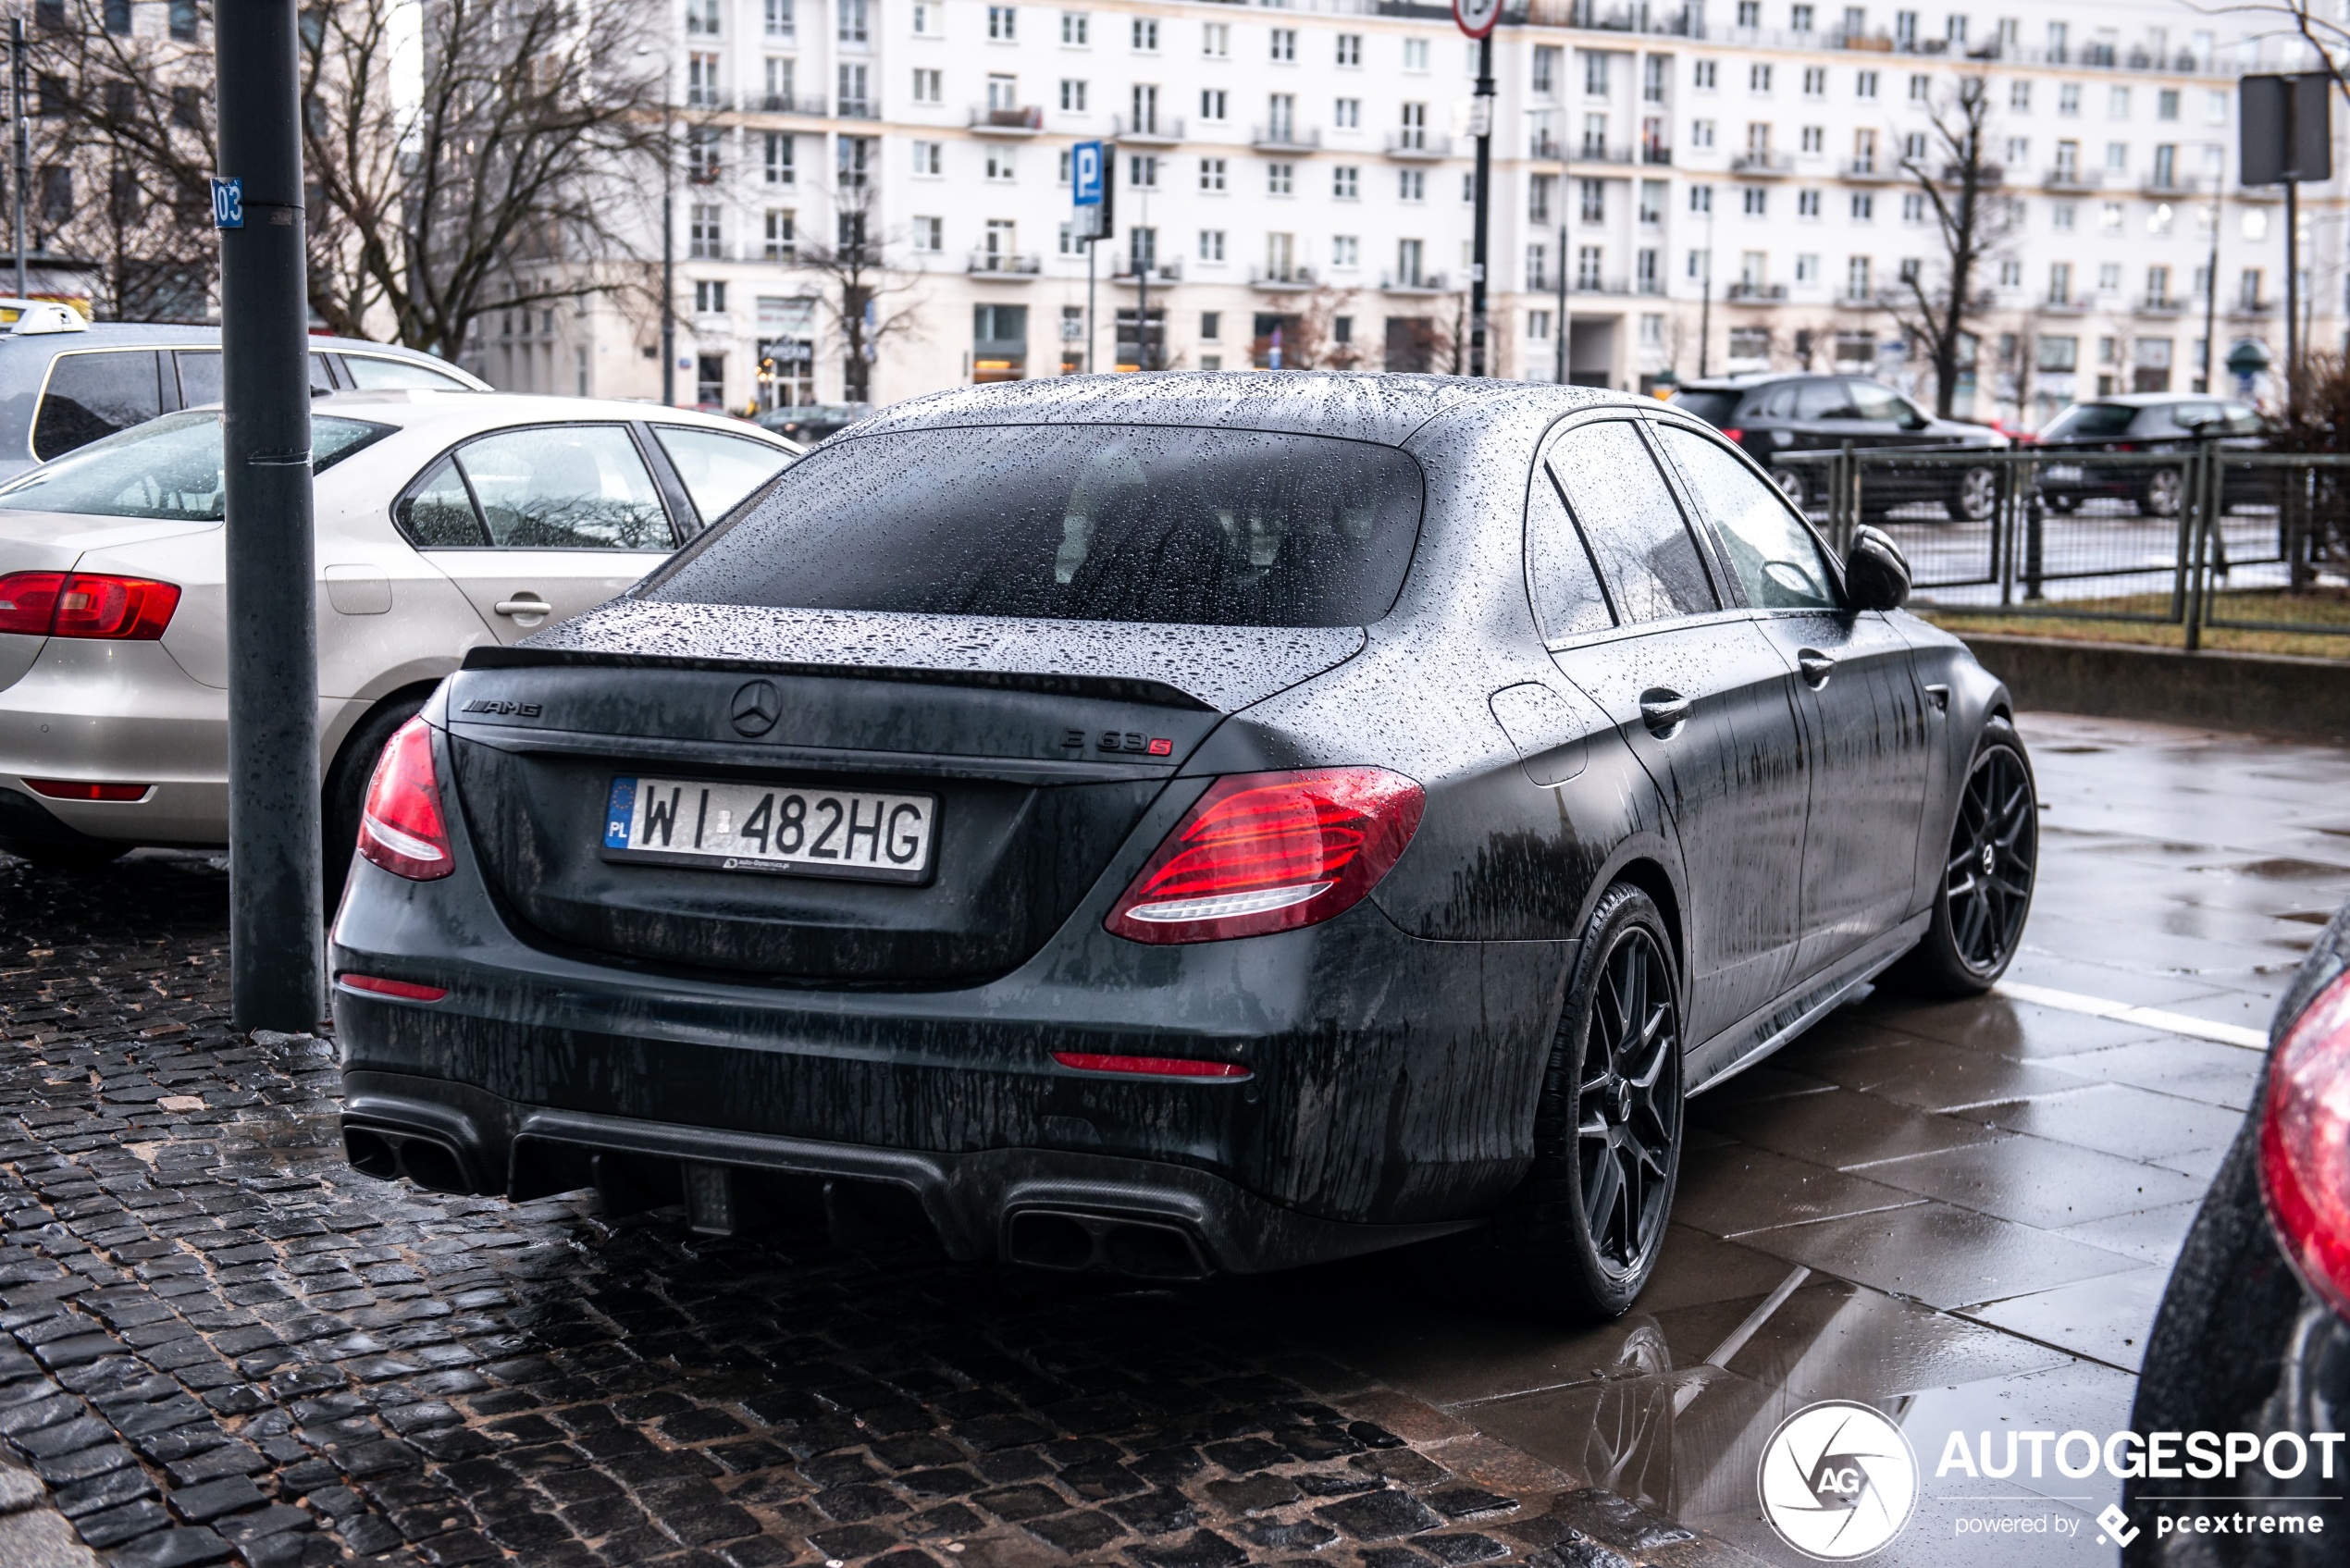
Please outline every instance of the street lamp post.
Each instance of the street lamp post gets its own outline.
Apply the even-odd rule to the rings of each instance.
[[[239,1027],[308,1032],[319,1019],[323,990],[318,702],[303,196],[300,137],[296,0],[219,0],[215,15],[220,179],[215,191],[215,222],[220,228],[228,673],[232,1018]]]

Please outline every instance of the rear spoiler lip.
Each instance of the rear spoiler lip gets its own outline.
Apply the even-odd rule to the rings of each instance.
[[[572,667],[630,668],[700,671],[897,682],[912,685],[963,686],[1096,698],[1205,712],[1221,712],[1220,709],[1167,683],[1143,678],[1067,673],[809,662],[502,646],[478,646],[466,652],[462,671]]]

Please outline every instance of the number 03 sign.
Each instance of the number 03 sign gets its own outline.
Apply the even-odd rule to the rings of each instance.
[[[1481,39],[1490,34],[1498,21],[1502,7],[1502,0],[1452,0],[1453,14],[1462,31],[1473,38]]]

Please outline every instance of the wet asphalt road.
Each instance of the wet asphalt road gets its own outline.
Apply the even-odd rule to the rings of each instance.
[[[1864,1399],[1895,1412],[1930,1468],[1949,1429],[2119,1427],[2166,1267],[2255,1080],[2256,1038],[2315,927],[2350,891],[2350,754],[2153,728],[2027,718],[2046,808],[2041,892],[2010,995],[1924,1007],[1880,994],[1838,1013],[1770,1064],[1697,1103],[1671,1247],[1635,1314],[1601,1331],[1551,1328],[1441,1246],[1273,1278],[1149,1291],[948,1265],[918,1247],[810,1234],[710,1242],[657,1216],[604,1224],[584,1194],[513,1207],[360,1179],[337,1159],[330,1046],[232,1037],[223,1020],[224,879],[201,858],[144,856],[87,878],[44,878],[0,857],[0,1432],[87,1540],[124,1562],[620,1564],[1202,1568],[1308,1561],[1374,1568],[1795,1562],[1755,1517],[1753,1466],[1770,1428],[1811,1399]],[[2109,1495],[2052,1475],[2039,1482],[1926,1483],[1919,1515],[1878,1562],[2109,1562],[2088,1521]],[[1960,1519],[2007,1513],[2058,1522],[1992,1546],[1954,1534]]]

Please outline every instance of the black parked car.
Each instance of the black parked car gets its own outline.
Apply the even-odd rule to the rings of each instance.
[[[2183,499],[2183,465],[2062,463],[2064,455],[2093,453],[2183,454],[2193,450],[2199,436],[2217,437],[2224,449],[2252,451],[2265,448],[2266,425],[2257,411],[2245,402],[2202,395],[2133,394],[2072,404],[2059,414],[2036,438],[2033,447],[2059,460],[2035,469],[2039,494],[2050,510],[2071,512],[2087,500],[2104,497],[2128,500],[2144,515],[2176,517]],[[2243,467],[2223,473],[2225,498],[2231,504],[2261,499],[2259,475]],[[2265,499],[2274,500],[2272,481]]]
[[[1953,638],[1899,612],[1907,569],[1874,530],[1837,562],[1762,474],[1701,422],[1651,401],[1575,389],[1408,377],[1246,373],[1054,378],[977,388],[897,404],[819,448],[621,599],[513,648],[478,651],[386,750],[332,943],[350,1159],[364,1171],[518,1198],[597,1184],[615,1208],[683,1203],[693,1226],[723,1232],[793,1204],[856,1221],[919,1214],[955,1256],[1173,1278],[1299,1265],[1485,1225],[1562,1308],[1622,1312],[1654,1266],[1677,1170],[1685,1097],[1758,1060],[1897,959],[1911,984],[1951,993],[1986,987],[2013,953],[2032,892],[2036,816],[2006,691]]]
[[[1789,452],[1836,451],[1848,443],[1860,450],[2006,449],[2007,438],[1987,426],[1936,418],[1891,387],[1862,376],[1761,374],[1689,382],[1676,390],[1671,401],[1720,429],[1771,472],[1772,477],[1809,512],[1825,511],[1828,471],[1824,464],[1780,462]],[[1991,515],[1998,494],[1994,469],[1936,463],[1911,471],[1872,471],[1862,481],[1862,514],[1877,520],[1897,507],[1918,503],[1939,504],[1952,520],[1981,521]]]
[[[2131,1566],[2179,1563],[2311,1567],[2343,1562],[2350,1516],[2342,1500],[2350,1449],[2339,1438],[2350,1422],[2350,906],[2344,907],[2319,938],[2278,1011],[2263,1088],[2208,1194],[2178,1258],[2151,1335],[2131,1422],[2138,1433],[2222,1434],[2216,1445],[2228,1468],[2127,1483],[2123,1503],[2138,1534],[2122,1558]],[[2224,1525],[2225,1534],[2193,1529],[2194,1515],[2270,1515],[2272,1525]],[[2275,1467],[2230,1453],[2229,1434],[2241,1434],[2278,1458]],[[2186,1516],[2189,1532],[2163,1531],[2158,1517]]]

